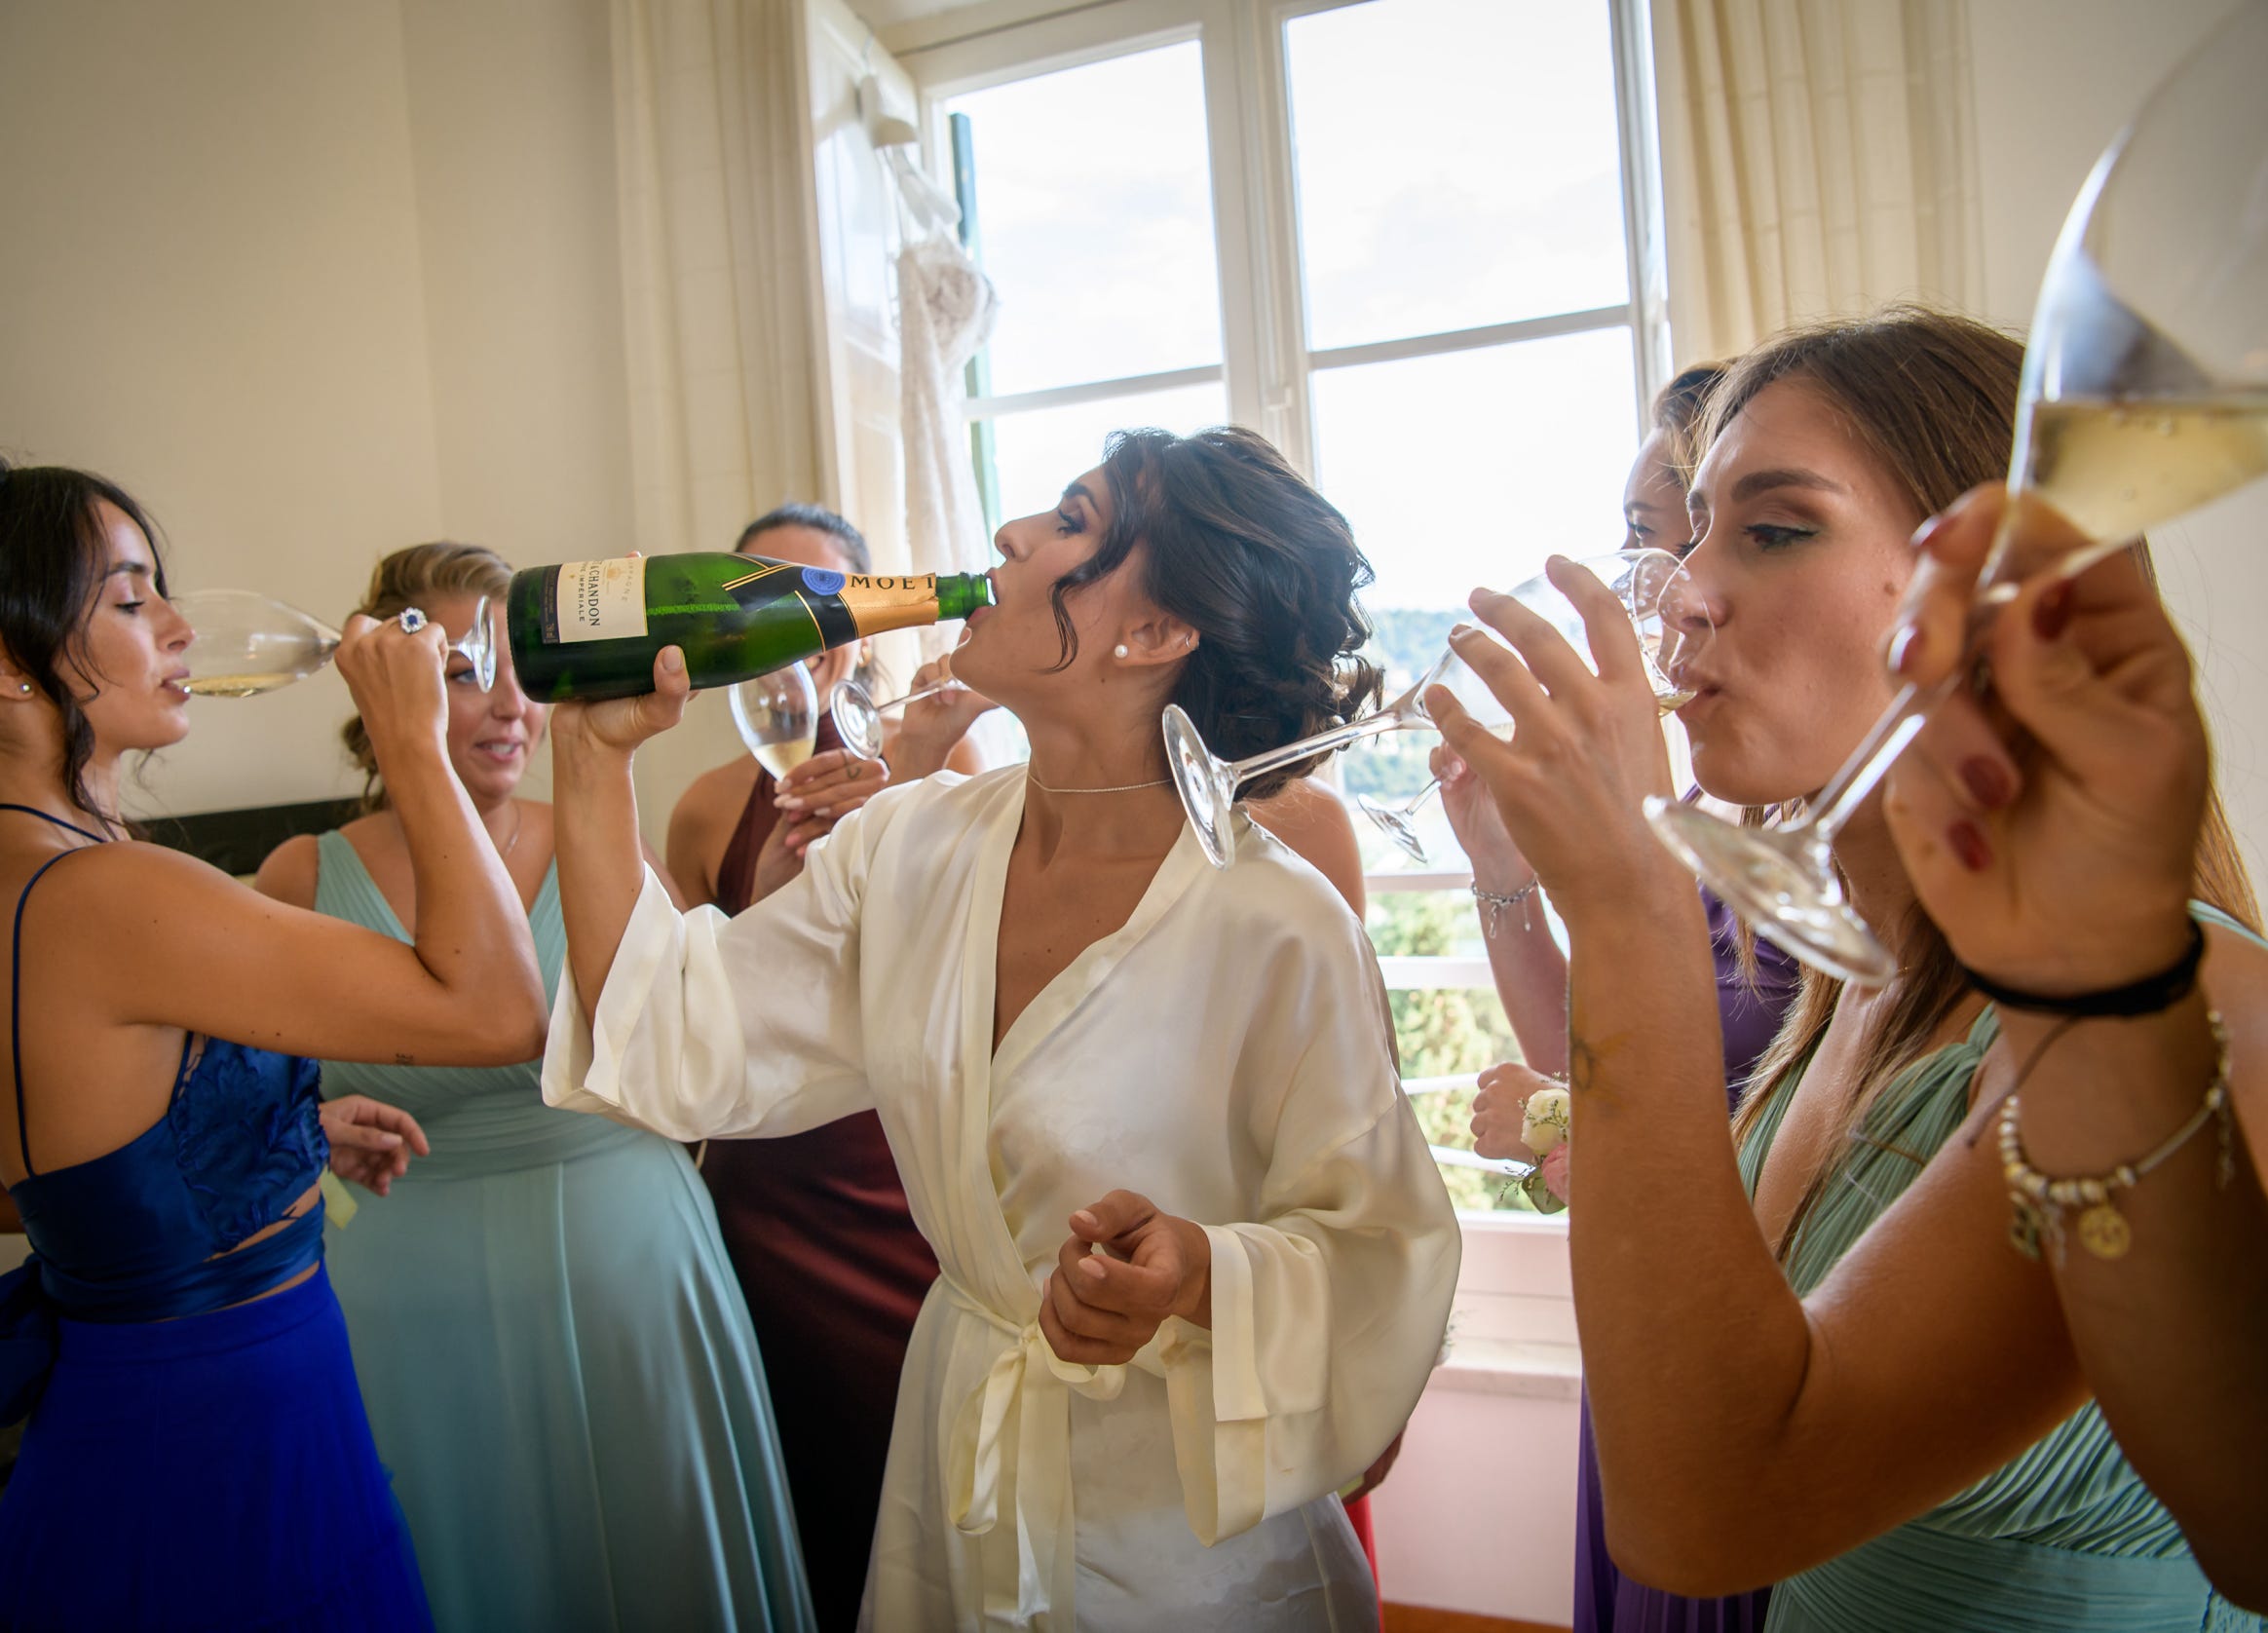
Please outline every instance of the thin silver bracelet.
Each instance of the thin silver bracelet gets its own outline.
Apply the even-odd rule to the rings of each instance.
[[[1530,882],[1515,892],[1508,894],[1485,891],[1476,881],[1470,887],[1478,904],[1485,910],[1484,930],[1487,938],[1493,940],[1496,937],[1499,919],[1504,911],[1517,905],[1523,908],[1522,920],[1524,928],[1533,929],[1532,911],[1527,905],[1540,888],[1540,878],[1531,878]]]

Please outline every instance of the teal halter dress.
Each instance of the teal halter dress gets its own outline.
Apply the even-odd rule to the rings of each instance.
[[[328,1261],[373,1431],[414,1536],[435,1621],[441,1630],[803,1629],[811,1625],[809,1597],[757,1343],[704,1187],[684,1148],[662,1137],[544,1105],[536,1061],[501,1069],[407,1068],[325,1061],[323,1094],[361,1092],[416,1115],[433,1147],[383,1198],[364,1196],[351,1223],[328,1228]],[[350,842],[337,831],[321,837],[318,910],[408,940]],[[555,995],[566,952],[554,869],[529,913],[543,977]]]

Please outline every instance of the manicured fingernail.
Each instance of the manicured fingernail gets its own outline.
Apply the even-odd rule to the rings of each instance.
[[[1077,1261],[1079,1271],[1090,1280],[1099,1281],[1105,1278],[1106,1272],[1098,1256],[1089,1255]]]
[[[1947,523],[1954,512],[1949,510],[1930,516],[1915,529],[1909,540],[1909,547],[1918,553],[1927,551],[1932,542]]]
[[[1090,1231],[1097,1228],[1097,1220],[1090,1211],[1082,1209],[1076,1212],[1072,1217],[1074,1227],[1082,1231]]]
[[[1983,754],[1965,759],[1959,767],[1959,775],[1973,797],[1985,809],[1998,809],[2008,803],[2013,791],[2006,769],[1998,762]]]
[[[663,649],[662,656],[662,665],[664,671],[673,674],[684,673],[685,662],[681,649],[673,645]]]
[[[790,796],[780,796],[775,799],[775,807],[781,811],[790,812],[800,812],[804,806],[804,802],[800,799]]]
[[[1923,631],[1919,624],[1908,624],[1898,630],[1893,637],[1887,655],[1888,666],[1893,673],[1904,676],[1909,673],[1918,663],[1925,648]]]
[[[1480,633],[1478,627],[1466,623],[1459,622],[1453,627],[1449,633],[1449,638],[1452,642]]]
[[[1954,822],[1947,830],[1948,842],[1964,867],[1973,872],[1981,872],[1991,863],[1991,852],[1982,832],[1972,823],[1964,819]]]
[[[2060,636],[2068,624],[2072,609],[2071,586],[2067,581],[2060,581],[2044,589],[2035,603],[2032,620],[2035,634],[2042,640],[2054,640]]]

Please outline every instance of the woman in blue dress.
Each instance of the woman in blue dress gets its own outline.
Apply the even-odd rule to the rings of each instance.
[[[522,1063],[486,1069],[324,1062],[324,1094],[360,1090],[415,1113],[435,1149],[388,1196],[331,1224],[328,1258],[373,1432],[409,1522],[437,1626],[447,1630],[799,1629],[810,1626],[809,1595],[757,1342],[706,1192],[684,1147],[655,1134],[546,1106],[534,1050]],[[445,749],[530,924],[547,991],[556,988],[564,953],[548,806],[514,797],[548,712],[517,688],[501,622],[510,565],[479,546],[433,543],[393,552],[378,564],[359,611],[380,620],[416,604],[458,639],[486,594],[500,653],[493,688],[481,692],[463,657],[451,656]],[[337,831],[286,841],[261,868],[260,890],[404,941],[427,916],[399,816],[358,718],[344,735],[370,782],[373,811]]]
[[[507,1062],[541,1044],[544,997],[524,915],[444,754],[441,632],[351,620],[337,657],[395,791],[425,897],[435,905],[414,945],[267,900],[187,855],[123,839],[116,794],[122,757],[176,743],[186,733],[188,624],[169,606],[151,529],[126,493],[72,470],[0,468],[0,889],[10,905],[8,1061],[0,1102],[0,1169],[36,1257],[0,1284],[0,1417],[32,1416],[0,1509],[0,1629],[396,1629],[429,1623],[413,1553],[364,1420],[340,1312],[323,1271],[319,1178],[327,1153],[312,1057]]]

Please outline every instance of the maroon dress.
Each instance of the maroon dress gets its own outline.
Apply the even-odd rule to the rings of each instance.
[[[869,1111],[786,1138],[709,1141],[701,1168],[759,1338],[819,1628],[853,1629],[867,1571],[900,1375],[915,1319],[939,1266],[911,1219],[907,1196],[878,1116]],[[774,778],[762,770],[718,871],[716,905],[732,914],[748,907],[757,854],[775,821]],[[830,720],[822,717],[815,752],[842,746]]]

